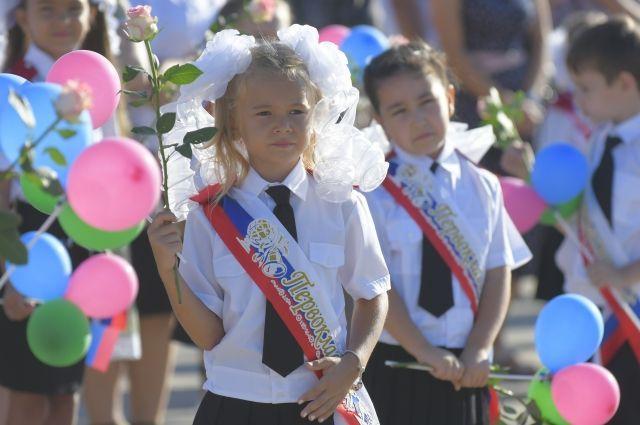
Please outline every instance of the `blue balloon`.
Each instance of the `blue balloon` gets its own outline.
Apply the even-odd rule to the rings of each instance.
[[[531,175],[531,183],[538,194],[550,205],[559,205],[570,201],[580,194],[584,189],[588,181],[589,171],[586,157],[577,148],[565,143],[557,143],[544,148],[537,154],[535,163]]]
[[[554,297],[541,311],[537,319],[535,327],[535,345],[542,364],[554,373],[565,367],[586,361],[593,356],[603,339],[604,326],[602,316],[596,305],[584,296],[573,294],[568,294]]]
[[[19,76],[12,74],[4,73],[0,73],[0,104],[3,105],[6,103],[10,89],[13,89],[17,91],[20,86],[27,81],[23,78]]]
[[[388,49],[390,45],[388,38],[378,29],[367,25],[360,25],[353,28],[350,33],[343,41],[340,46],[340,50],[344,52],[349,61],[349,68],[358,81],[362,82],[364,70],[371,60],[376,56]]]
[[[21,149],[27,140],[36,141],[57,118],[54,103],[63,89],[59,85],[48,83],[35,83],[20,87],[18,91],[29,103],[36,119],[36,125],[34,129],[28,128],[10,105],[3,105],[0,109],[0,147],[8,160],[12,162],[19,157]],[[61,183],[65,185],[69,167],[84,149],[92,142],[92,125],[88,111],[83,111],[77,124],[62,120],[55,129],[73,130],[77,133],[68,139],[64,138],[54,130],[45,137],[35,150],[34,167],[47,167],[56,172]],[[52,147],[60,151],[65,158],[67,165],[57,165],[45,150]]]
[[[28,252],[28,264],[17,266],[10,278],[12,284],[16,290],[26,297],[46,301],[62,297],[66,291],[72,270],[72,265],[70,257],[63,244],[51,234],[43,233]],[[32,240],[37,232],[27,232],[21,236],[21,241],[26,245]],[[7,261],[7,266],[11,265]]]

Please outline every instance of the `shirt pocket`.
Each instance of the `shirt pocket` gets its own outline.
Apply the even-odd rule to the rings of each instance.
[[[423,233],[417,224],[413,221],[409,219],[397,219],[395,220],[390,220],[386,227],[386,236],[392,250],[401,250],[411,245],[421,243],[423,237]]]
[[[332,243],[310,242],[309,249],[309,260],[323,267],[331,269],[340,267],[345,264],[344,246]]]

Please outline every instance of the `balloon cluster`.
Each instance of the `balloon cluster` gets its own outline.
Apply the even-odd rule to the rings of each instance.
[[[390,47],[390,43],[386,35],[376,28],[368,25],[361,25],[350,28],[340,25],[329,25],[319,31],[319,41],[331,41],[338,46],[343,53],[347,56],[353,79],[361,85],[362,82],[364,70],[372,59],[386,50]]]
[[[500,180],[506,209],[517,228],[521,233],[525,233],[535,226],[538,222],[548,225],[555,225],[557,213],[563,218],[567,218],[576,212],[581,203],[582,193],[587,183],[589,173],[587,160],[581,152],[569,144],[563,143],[549,145],[537,154],[535,163],[530,178],[530,185],[522,180],[511,177],[501,177]]]
[[[536,375],[529,388],[529,397],[536,402],[544,421],[556,425],[565,424],[582,425],[600,425],[609,421],[617,410],[620,400],[620,391],[617,381],[609,371],[600,365],[585,362],[592,357],[602,342],[604,329],[602,316],[596,305],[583,296],[572,294],[558,296],[550,301],[541,311],[537,319],[535,329],[535,344],[538,355],[545,368]]]
[[[119,102],[120,82],[117,72],[111,63],[99,54],[89,51],[79,50],[67,54],[58,59],[51,69],[44,83],[29,83],[14,75],[0,73],[0,149],[10,162],[17,161],[33,135],[43,135],[35,150],[34,169],[46,167],[52,171],[64,189],[64,195],[53,196],[23,174],[20,183],[25,199],[39,211],[57,216],[62,228],[76,244],[93,251],[108,251],[126,246],[141,232],[145,219],[159,202],[161,180],[159,168],[153,156],[139,143],[125,138],[114,138],[92,143],[93,129],[102,126],[113,114]],[[135,270],[122,258],[110,253],[101,253],[88,258],[73,271],[69,255],[64,245],[51,234],[40,231],[24,233],[20,238],[29,249],[28,262],[23,265],[6,265],[14,271],[9,278],[16,290],[26,297],[43,303],[31,314],[27,327],[27,341],[34,355],[45,364],[61,367],[76,363],[87,353],[91,340],[90,326],[87,317],[98,319],[109,318],[126,310],[134,301],[139,286]],[[88,110],[79,114],[76,122],[61,121],[55,105],[65,84],[72,79],[89,86],[94,101]],[[8,100],[10,91],[14,91],[29,104],[36,121],[35,127],[30,127]],[[60,122],[63,129],[51,129],[52,122]],[[51,155],[51,148],[61,155]]]

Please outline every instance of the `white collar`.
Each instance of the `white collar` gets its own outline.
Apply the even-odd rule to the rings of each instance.
[[[44,80],[49,72],[55,61],[54,59],[38,47],[32,42],[31,42],[24,58],[25,63],[33,68],[37,71],[38,77]]]
[[[270,186],[283,185],[287,187],[295,195],[304,201],[306,197],[309,184],[307,172],[301,160],[300,160],[289,174],[282,182],[272,183],[268,182],[251,167],[245,179],[240,187],[241,190],[246,191],[256,196],[260,195],[265,190]]]
[[[638,114],[614,126],[610,129],[609,134],[614,134],[620,137],[625,143],[629,143],[634,142],[640,140],[640,114]]]
[[[445,141],[444,147],[437,160],[440,166],[454,176],[460,176],[460,162],[455,152],[455,148],[451,142]],[[430,168],[434,161],[431,157],[427,156],[411,154],[401,148],[395,143],[393,147],[401,161],[416,165],[424,170],[426,170]]]

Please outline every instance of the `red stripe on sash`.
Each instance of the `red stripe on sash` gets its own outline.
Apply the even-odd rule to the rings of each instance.
[[[472,285],[465,273],[463,269],[458,263],[449,249],[439,236],[436,231],[424,217],[422,211],[415,206],[412,202],[396,184],[387,176],[382,184],[385,188],[392,196],[407,212],[418,225],[424,234],[432,244],[445,262],[449,267],[460,283],[462,288],[470,302],[474,317],[477,313],[478,303],[477,298]]]
[[[614,295],[609,287],[601,287],[599,291],[618,320],[619,324],[619,330],[624,334],[624,338],[628,341],[637,360],[640,364],[640,329],[638,325],[631,315],[635,314],[631,309],[622,305]],[[579,226],[579,237],[584,246],[593,254],[593,249]],[[582,252],[581,256],[586,268],[592,263]],[[606,353],[611,358],[615,355],[615,351]],[[621,345],[616,348],[616,350],[620,348]]]
[[[622,346],[626,339],[625,335],[622,329],[619,326],[602,344],[600,348],[601,361],[603,365],[607,366],[614,357],[617,352]]]
[[[225,245],[251,278],[257,285],[274,308],[309,360],[316,360],[316,350],[308,339],[291,312],[287,303],[280,296],[270,280],[252,260],[253,248],[248,254],[240,242],[243,238],[222,207],[218,204],[214,205],[207,200],[215,198],[215,186],[209,186],[192,200],[200,200],[204,212],[210,223]],[[335,409],[349,425],[360,425],[360,422],[354,412],[347,411],[342,403]],[[322,371],[314,371],[318,379],[322,378]]]

